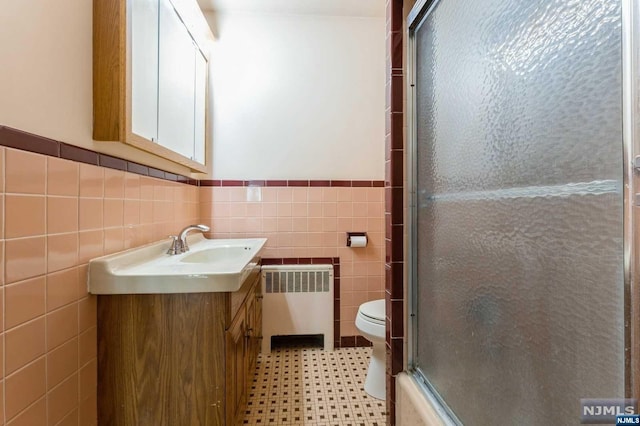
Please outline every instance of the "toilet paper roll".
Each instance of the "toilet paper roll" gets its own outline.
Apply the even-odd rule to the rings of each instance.
[[[351,236],[351,242],[350,246],[353,248],[354,247],[366,247],[367,243],[367,236]]]

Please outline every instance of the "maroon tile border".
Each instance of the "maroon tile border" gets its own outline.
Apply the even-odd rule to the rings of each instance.
[[[199,186],[208,187],[384,187],[384,181],[370,180],[199,180]]]
[[[127,170],[127,165],[128,161],[115,157],[103,154],[99,154],[98,157],[99,164],[100,166],[118,170],[125,171]]]
[[[127,171],[130,172],[142,175],[148,175],[149,173],[149,168],[146,166],[131,162],[129,162],[127,166]]]
[[[341,336],[341,342],[340,347],[368,347],[372,346],[372,343],[364,337],[359,335],[354,336]]]
[[[198,181],[189,177],[172,173],[119,158],[54,140],[5,126],[0,126],[0,146],[23,150],[43,155],[119,170],[126,171],[137,174],[191,185],[198,186]]]
[[[404,197],[404,101],[403,97],[404,85],[403,52],[404,36],[403,27],[404,19],[403,0],[387,0],[386,15],[386,56],[386,107],[385,136],[385,289],[386,324],[385,337],[386,342],[387,406],[387,425],[394,426],[396,407],[395,383],[396,375],[403,370],[405,333],[404,326]]]
[[[288,181],[284,180],[266,180],[265,183],[266,186],[276,186],[280,187],[284,186],[288,186]]]
[[[54,140],[25,132],[20,130],[2,126],[0,129],[0,145],[32,152],[49,156],[60,157],[60,143]]]
[[[315,258],[262,258],[261,263],[264,265],[292,265],[315,264],[333,264],[334,274],[334,347],[338,348],[342,346],[342,339],[340,335],[340,261],[339,257],[319,257]]]
[[[99,154],[95,152],[86,149],[63,143],[60,143],[60,157],[74,161],[94,165],[99,165]]]

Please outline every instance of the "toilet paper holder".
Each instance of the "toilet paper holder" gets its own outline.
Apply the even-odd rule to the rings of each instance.
[[[347,232],[347,237],[346,246],[349,247],[366,247],[366,246],[368,242],[368,238],[366,232]],[[354,241],[358,241],[352,245],[353,241],[352,240],[353,237],[364,237],[364,245],[362,245],[362,238],[354,238]]]

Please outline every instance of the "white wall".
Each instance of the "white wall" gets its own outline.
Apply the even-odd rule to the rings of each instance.
[[[217,179],[365,179],[382,180],[384,176],[385,63],[385,18],[365,18],[344,16],[288,15],[227,13],[214,16],[218,39],[214,44],[212,61],[213,103],[213,177]]]
[[[0,124],[50,138],[178,173],[189,175],[187,168],[119,143],[92,141],[92,16],[93,2],[89,0],[6,0],[1,3],[0,16]]]

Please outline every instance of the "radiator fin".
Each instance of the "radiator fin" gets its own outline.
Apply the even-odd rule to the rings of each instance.
[[[265,287],[266,293],[303,293],[326,292],[330,292],[331,277],[329,271],[264,271],[265,279]]]

